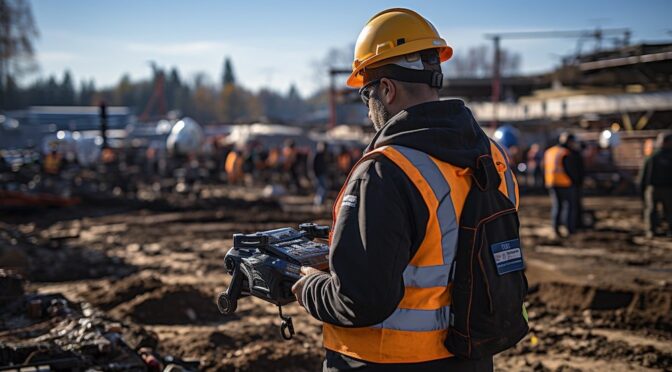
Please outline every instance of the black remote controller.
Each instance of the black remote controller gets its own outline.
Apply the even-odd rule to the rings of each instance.
[[[319,240],[329,239],[329,227],[310,223],[299,224],[299,231],[292,228],[283,228],[250,234],[234,234],[232,247],[225,257],[225,268],[232,277],[230,285],[227,290],[219,295],[217,302],[220,311],[224,314],[231,314],[236,311],[238,299],[251,295],[279,306],[280,315],[282,319],[281,334],[284,339],[291,339],[294,332],[291,318],[283,316],[281,307],[296,300],[291,290],[292,286],[300,277],[300,266],[308,266],[321,270],[328,271],[329,246]]]

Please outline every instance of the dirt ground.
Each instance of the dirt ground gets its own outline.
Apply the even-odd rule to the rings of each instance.
[[[232,242],[232,234],[253,232],[314,221],[330,225],[330,211],[311,208],[309,197],[286,197],[275,200],[259,198],[259,189],[227,188],[187,202],[177,198],[144,203],[96,202],[68,208],[4,213],[0,216],[0,267],[12,267],[29,280],[26,292],[61,293],[71,303],[88,304],[107,319],[156,336],[158,353],[199,360],[203,370],[258,371],[262,370],[319,371],[322,357],[320,324],[293,303],[283,310],[294,318],[296,337],[290,342],[279,338],[277,308],[258,299],[242,299],[235,314],[226,318],[218,313],[214,301],[216,294],[225,289],[230,279],[223,269],[223,259]],[[585,207],[595,211],[597,223],[594,229],[563,240],[550,239],[549,202],[545,196],[524,196],[520,206],[523,242],[531,294],[528,298],[531,332],[518,346],[495,357],[497,371],[631,371],[672,370],[672,238],[643,238],[640,203],[636,198],[614,197],[586,198]],[[30,332],[21,331],[28,325],[0,319],[0,344],[30,340]]]

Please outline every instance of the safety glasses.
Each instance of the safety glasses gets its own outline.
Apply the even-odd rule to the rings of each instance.
[[[368,107],[368,103],[371,96],[372,91],[375,89],[380,82],[380,79],[376,79],[369,82],[360,88],[359,93],[361,99],[364,104],[364,105]]]

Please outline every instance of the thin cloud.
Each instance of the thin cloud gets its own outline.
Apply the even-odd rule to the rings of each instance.
[[[175,56],[187,54],[212,52],[224,50],[226,47],[225,43],[212,41],[194,41],[192,42],[170,43],[129,43],[125,46],[127,50],[131,52],[148,53],[156,55]]]

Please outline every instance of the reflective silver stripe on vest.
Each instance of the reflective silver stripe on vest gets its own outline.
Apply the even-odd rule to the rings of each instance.
[[[446,286],[449,282],[450,278],[450,270],[451,264],[431,266],[424,266],[420,267],[411,265],[409,263],[404,271],[403,276],[405,287],[426,288]]]
[[[434,310],[397,309],[383,322],[372,327],[377,328],[381,328],[408,331],[423,331],[444,330],[449,328],[450,305]]]
[[[515,184],[513,178],[513,174],[510,165],[506,163],[507,169],[505,172],[505,182],[506,182],[508,198],[510,199],[515,207],[516,203]],[[498,149],[505,160],[508,161],[507,155],[497,142],[493,141],[492,142]]]
[[[439,204],[436,212],[441,234],[441,241],[443,258],[443,262],[448,269],[454,258],[457,245],[458,235],[458,224],[456,218],[456,214],[450,194],[450,186],[440,171],[438,167],[427,154],[417,150],[400,146],[391,146],[409,160],[413,165],[421,174],[432,190]],[[445,285],[448,281],[435,284],[434,286]],[[423,271],[417,271],[420,276]],[[447,268],[445,272],[450,272]]]

